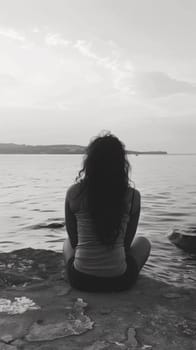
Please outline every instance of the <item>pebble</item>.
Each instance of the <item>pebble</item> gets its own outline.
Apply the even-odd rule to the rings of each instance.
[[[100,310],[100,314],[103,315],[107,315],[111,313],[112,311],[112,309],[108,308],[101,308]]]
[[[167,293],[164,295],[164,297],[169,299],[176,298],[174,299],[178,298],[182,298],[182,295],[175,293]]]
[[[133,328],[129,328],[128,330],[127,337],[127,341],[126,343],[131,346],[132,349],[135,349],[137,347],[138,343],[136,337],[136,330]]]

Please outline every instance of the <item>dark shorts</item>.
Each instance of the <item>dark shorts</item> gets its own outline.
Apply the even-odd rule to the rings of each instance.
[[[128,255],[127,258],[127,268],[124,274],[119,276],[113,277],[103,277],[95,276],[80,272],[75,269],[74,264],[74,257],[69,260],[67,264],[67,272],[69,281],[72,287],[83,291],[92,292],[116,292],[126,290],[132,287],[132,285],[136,282],[139,272],[139,270],[135,260],[132,256]]]

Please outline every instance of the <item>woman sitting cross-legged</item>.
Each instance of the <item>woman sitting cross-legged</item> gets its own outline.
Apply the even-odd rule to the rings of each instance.
[[[69,280],[71,285],[76,288],[84,291],[97,292],[121,291],[129,288],[136,282],[139,272],[145,263],[150,253],[150,243],[147,238],[143,237],[134,238],[137,228],[140,211],[140,192],[129,185],[129,171],[130,167],[124,146],[118,138],[108,133],[93,140],[87,148],[83,168],[79,173],[76,183],[69,188],[67,192],[65,204],[65,214],[66,226],[69,238],[65,240],[63,250]]]

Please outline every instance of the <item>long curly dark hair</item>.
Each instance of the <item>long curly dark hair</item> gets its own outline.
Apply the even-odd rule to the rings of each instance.
[[[82,183],[82,187],[87,196],[88,209],[93,222],[96,234],[100,242],[107,246],[112,246],[115,242],[120,232],[120,227],[125,207],[125,195],[129,186],[129,175],[130,165],[128,161],[124,145],[117,137],[109,133],[94,139],[87,147],[82,169],[80,171],[76,180]]]

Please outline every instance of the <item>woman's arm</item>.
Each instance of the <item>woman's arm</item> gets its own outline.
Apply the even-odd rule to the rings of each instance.
[[[78,241],[77,228],[77,223],[76,218],[70,207],[69,198],[69,191],[68,191],[66,196],[65,203],[65,223],[68,235],[73,249],[77,246]]]
[[[133,194],[132,204],[130,212],[129,222],[128,222],[124,241],[125,251],[129,251],[131,245],[133,240],[136,233],[137,228],[140,214],[141,198],[140,194],[138,190],[132,190],[134,191]]]

